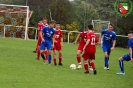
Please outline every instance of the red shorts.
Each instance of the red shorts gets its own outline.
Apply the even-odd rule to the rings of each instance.
[[[85,44],[80,43],[78,47],[78,50],[83,51],[84,46]]]
[[[95,61],[95,53],[91,53],[83,52],[85,53],[81,56],[85,59],[84,60],[90,59],[94,59]]]
[[[58,51],[62,50],[61,44],[59,43],[55,43],[54,46],[53,50],[57,50]]]

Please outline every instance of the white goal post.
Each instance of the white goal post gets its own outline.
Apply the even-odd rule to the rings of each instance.
[[[25,38],[24,38],[26,41],[28,34],[27,36],[28,28],[29,19],[31,15],[30,13],[29,15],[29,6],[15,5],[1,4],[0,5],[0,25],[3,25],[4,27],[5,28],[5,26],[9,26],[20,27],[24,27],[25,29],[25,35],[24,33]],[[18,23],[19,18],[24,19],[23,20],[22,24],[18,24],[19,22]],[[4,21],[8,21],[6,20],[11,21],[9,23]],[[5,29],[4,30],[4,38],[5,36]],[[18,15],[19,17],[18,19],[17,17]],[[24,16],[22,16],[23,13]],[[25,18],[22,18],[23,17]]]

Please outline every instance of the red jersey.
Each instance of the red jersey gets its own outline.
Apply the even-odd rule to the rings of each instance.
[[[80,43],[85,44],[86,42],[87,35],[86,37],[87,33],[86,31],[83,32],[81,32],[80,35],[81,39]]]
[[[38,31],[41,31],[44,26],[44,24],[42,23],[38,23],[37,27],[38,25]]]
[[[85,52],[91,53],[95,53],[96,51],[96,47],[95,46],[97,42],[98,44],[98,38],[96,34],[93,33],[95,32],[89,32],[87,35],[87,40],[90,39],[90,41],[88,45],[87,46],[86,45]]]
[[[58,43],[62,42],[61,41],[62,36],[63,37],[62,31],[59,29],[60,30],[56,30],[55,33],[55,39],[57,42]]]

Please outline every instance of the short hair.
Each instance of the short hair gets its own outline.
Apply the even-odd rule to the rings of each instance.
[[[42,21],[44,19],[40,18],[39,21]]]
[[[133,31],[129,31],[128,34],[133,34]]]
[[[56,22],[56,24],[61,24],[58,22]]]
[[[52,20],[48,23],[53,24],[57,22],[54,20]]]
[[[46,16],[45,18],[44,16],[43,20],[47,20]]]
[[[93,25],[88,25],[89,30],[94,30],[93,27]]]
[[[110,23],[111,26],[115,27],[114,24]]]

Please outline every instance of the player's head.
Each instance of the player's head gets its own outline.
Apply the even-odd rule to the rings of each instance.
[[[108,31],[112,31],[114,28],[114,24],[110,23],[112,24],[110,24],[108,29],[110,30]]]
[[[43,23],[46,24],[47,24],[47,18],[45,16],[43,19]]]
[[[93,30],[93,25],[88,25],[88,29],[93,31],[94,29]]]
[[[54,28],[56,23],[57,22],[53,20],[49,22],[49,24],[50,28]]]
[[[128,34],[128,38],[130,38],[128,39],[133,38],[133,31],[129,31]]]
[[[43,23],[43,19],[39,19],[39,23]]]
[[[56,24],[56,28],[57,30],[60,29],[60,23],[58,21]]]

